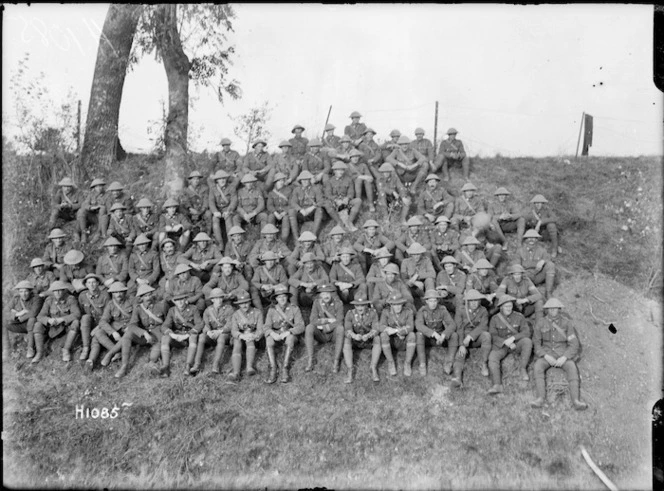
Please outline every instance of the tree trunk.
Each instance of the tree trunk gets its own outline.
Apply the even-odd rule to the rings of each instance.
[[[164,162],[165,166],[164,194],[169,197],[176,197],[182,189],[184,184],[184,171],[187,154],[188,114],[189,97],[188,92],[191,63],[183,50],[177,26],[176,4],[161,4],[157,9],[156,16],[157,24],[155,39],[159,53],[163,61],[168,81],[169,93],[169,108],[164,136],[165,146]]]
[[[100,38],[87,116],[85,135],[81,155],[81,177],[87,181],[89,174],[107,171],[115,161],[118,141],[118,124],[121,99],[131,49],[139,18],[143,8],[141,5],[121,4],[111,4],[106,17]]]

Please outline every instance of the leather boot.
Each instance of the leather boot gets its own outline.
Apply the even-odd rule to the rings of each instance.
[[[345,364],[347,368],[347,376],[344,383],[350,384],[353,380],[353,364],[352,345],[350,340],[346,339],[344,343],[343,350],[343,355]]]
[[[537,397],[536,399],[530,402],[531,407],[538,408],[542,407],[544,405],[546,394],[546,384],[545,379],[542,375],[542,377],[536,377],[535,382]]]
[[[379,382],[380,380],[377,368],[377,365],[380,358],[381,352],[381,344],[374,344],[372,348],[371,369],[373,382]]]
[[[454,357],[458,348],[456,343],[452,343],[448,340],[447,356],[443,366],[444,374],[448,375],[452,374],[453,365]]]
[[[68,331],[64,345],[62,349],[62,360],[65,362],[71,362],[71,347],[77,336],[77,331]]]
[[[246,351],[246,372],[247,376],[252,376],[256,374],[256,371],[253,365],[256,351],[255,345],[251,345],[247,344]]]
[[[189,370],[191,374],[196,373],[200,370],[200,367],[207,338],[207,335],[201,334],[199,338],[198,337],[197,348],[195,354],[195,358],[193,367]]]
[[[187,351],[187,355],[184,372],[186,376],[196,372],[191,372],[192,365],[193,365],[197,350],[198,342],[198,336],[194,342],[190,339]]]
[[[86,360],[86,364],[85,366],[86,370],[90,371],[94,368],[94,364],[100,353],[101,347],[99,343],[96,339],[92,342],[92,346],[89,358]]]
[[[382,344],[382,351],[385,356],[388,363],[388,373],[392,376],[397,376],[397,371],[395,363],[391,349],[390,341],[388,340],[386,344]]]
[[[35,355],[35,354],[34,331],[28,331],[27,336],[26,334],[27,344],[26,358],[32,359]]]
[[[162,378],[166,378],[169,376],[170,366],[170,357],[171,355],[169,346],[163,347],[163,345],[161,349],[161,353],[162,365],[160,371],[160,375]]]
[[[240,372],[241,368],[242,358],[241,354],[234,353],[231,357],[232,368],[232,372],[228,377],[228,381],[233,384],[239,380]],[[240,342],[239,339],[235,341]]]
[[[299,226],[297,221],[297,217],[289,216],[290,227],[291,229],[291,233],[294,238],[298,238],[300,235],[299,230]]]
[[[41,360],[44,355],[44,350],[45,334],[41,333],[34,333],[34,340],[36,352],[35,356],[32,358],[31,363],[36,364]]]
[[[453,366],[453,378],[452,378],[450,383],[453,388],[458,388],[462,387],[462,376],[463,366],[459,363],[455,363]]]
[[[416,348],[417,352],[417,356],[419,363],[419,372],[421,376],[426,376],[426,353],[424,341],[424,337],[421,333],[417,333],[417,343]]]
[[[274,344],[269,345],[266,349],[270,366],[270,372],[269,376],[265,381],[266,384],[272,384],[276,382],[277,378],[277,371],[278,367],[277,367],[275,354],[274,349]]]
[[[9,358],[10,354],[10,348],[12,345],[10,338],[9,331],[4,324],[2,327],[2,359],[3,361]]]
[[[127,364],[125,364],[123,363],[120,368],[114,375],[115,378],[121,378],[125,376],[126,376],[127,371],[128,367]]]
[[[286,383],[290,382],[289,365],[293,350],[293,346],[287,346],[282,369],[281,380],[282,383]]]
[[[116,342],[107,352],[100,363],[102,367],[104,367],[108,366],[111,362],[114,356],[121,351],[122,346],[121,342]]]
[[[501,384],[495,384],[488,390],[488,394],[493,395],[495,395],[503,392],[503,385]]]
[[[224,338],[222,338],[223,334],[217,339],[217,344],[215,348],[215,354],[212,367],[212,372],[217,374],[220,373],[220,367],[226,347],[226,343]]]
[[[575,380],[569,382],[570,393],[574,409],[579,410],[584,410],[588,408],[588,404],[580,400],[580,384],[579,380]]]
[[[333,371],[335,374],[339,372],[343,348],[344,340],[344,331],[342,327],[337,327],[334,332],[335,342],[334,350]]]
[[[545,291],[546,297],[547,299],[551,298],[554,289],[555,273],[547,273],[545,276]]]
[[[307,329],[305,333],[305,342],[308,360],[307,364],[305,368],[305,372],[310,372],[313,370],[314,362],[314,343],[313,330]]]
[[[408,343],[406,350],[406,355],[404,367],[404,376],[409,377],[412,375],[412,371],[411,367],[416,348],[416,344],[412,344]]]

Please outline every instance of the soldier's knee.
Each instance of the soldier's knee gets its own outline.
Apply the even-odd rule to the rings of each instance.
[[[543,301],[541,300],[537,300],[534,305],[535,312],[542,312],[543,310]]]
[[[544,265],[543,269],[546,275],[555,275],[555,266],[553,262],[551,261],[546,261]]]
[[[414,332],[410,332],[406,337],[406,340],[408,344],[415,343],[416,341],[416,336]]]
[[[275,341],[273,337],[271,336],[267,336],[266,339],[266,345],[269,349],[270,348],[274,347],[275,343]]]
[[[482,332],[478,338],[478,342],[479,341],[481,345],[485,345],[485,343],[491,343],[491,335],[490,333],[485,331],[486,332]]]
[[[80,329],[80,324],[79,320],[76,319],[72,321],[68,327],[67,331],[78,332]]]
[[[424,345],[425,339],[424,333],[418,332],[416,334],[416,341],[418,345]]]
[[[305,335],[313,335],[314,331],[317,328],[312,324],[308,324],[305,328]]]
[[[34,333],[37,334],[44,334],[46,330],[44,325],[40,322],[36,322],[34,326]]]
[[[517,346],[523,348],[521,349],[531,350],[533,345],[532,340],[529,338],[523,338],[517,342]]]

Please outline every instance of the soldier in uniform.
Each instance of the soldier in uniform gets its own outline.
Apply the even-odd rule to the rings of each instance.
[[[33,258],[30,264],[30,268],[33,272],[29,274],[26,280],[33,284],[34,288],[34,294],[42,298],[46,297],[50,293],[48,290],[51,283],[56,280],[54,273],[46,269],[46,266],[44,262],[41,258]]]
[[[334,294],[336,290],[334,286],[330,284],[320,285],[318,289],[319,295],[313,305],[310,316],[310,322],[305,329],[305,342],[308,360],[305,372],[309,372],[313,370],[314,360],[314,339],[321,343],[328,343],[334,340],[333,368],[333,373],[338,373],[344,340],[344,323],[343,304]]]
[[[265,149],[268,143],[265,140],[260,139],[252,144],[253,152],[248,152],[244,159],[243,172],[245,177],[248,173],[261,183],[265,183],[266,179],[272,168],[273,164],[272,158]]]
[[[128,258],[131,252],[136,235],[131,219],[125,216],[125,212],[126,208],[124,204],[120,203],[116,203],[111,206],[110,212],[109,225],[107,231],[107,237],[115,237],[122,245],[125,254]]]
[[[87,360],[90,352],[91,338],[91,333],[98,325],[104,312],[106,306],[110,301],[110,295],[106,289],[99,288],[102,284],[103,279],[95,274],[87,274],[83,281],[85,288],[78,296],[78,302],[82,311],[82,316],[80,322],[80,328],[82,343],[82,350],[80,354],[79,360],[83,361]]]
[[[328,155],[331,159],[340,160],[347,164],[350,160],[350,152],[354,147],[351,139],[348,135],[344,135],[339,139],[340,144],[339,148],[335,151],[330,151]]]
[[[462,376],[466,358],[469,349],[480,349],[482,359],[481,372],[484,377],[489,377],[488,362],[491,346],[491,336],[488,330],[488,311],[480,304],[483,297],[477,290],[467,290],[463,295],[464,305],[457,310],[454,320],[457,327],[457,334],[460,345],[453,366],[453,377],[451,381],[451,387],[456,388],[462,387]]]
[[[405,361],[403,370],[404,376],[411,377],[411,365],[416,349],[416,336],[414,332],[414,313],[410,306],[406,305],[406,299],[398,293],[394,293],[386,300],[390,307],[383,310],[380,317],[379,327],[382,349],[388,364],[388,373],[392,376],[397,376],[397,370],[392,351],[392,346],[398,351],[406,351]]]
[[[92,236],[91,241],[94,242],[100,237],[105,238],[105,234],[108,226],[107,211],[105,204],[107,196],[104,189],[106,184],[103,179],[95,178],[90,185],[90,190],[77,212],[76,216],[80,232],[80,237],[82,242],[87,241],[87,229],[90,221],[96,220],[98,227],[96,232]]]
[[[370,267],[366,276],[366,281],[368,288],[368,297],[373,299],[373,295],[375,284],[380,282],[384,282],[386,277],[383,269],[390,263],[390,259],[392,255],[387,248],[381,248],[376,251],[374,257],[375,261]]]
[[[265,190],[267,191],[271,190],[274,183],[276,174],[279,173],[286,175],[285,184],[288,185],[294,182],[299,172],[300,165],[293,149],[293,145],[290,141],[284,140],[278,145],[282,153],[278,154],[272,156],[273,164],[266,180]]]
[[[223,239],[223,233],[224,231],[228,239],[228,233],[234,222],[234,212],[237,207],[238,199],[236,188],[233,184],[229,184],[230,175],[221,168],[213,177],[214,183],[209,192],[209,209],[211,213],[212,229],[216,241],[221,247],[225,243]],[[224,229],[222,232],[222,223],[224,223]]]
[[[377,365],[381,354],[381,345],[379,331],[378,315],[362,291],[355,298],[352,302],[354,308],[346,313],[344,320],[344,338],[343,351],[344,359],[347,369],[347,377],[344,383],[352,383],[353,379],[353,349],[364,349],[371,346],[372,350],[371,365],[372,379],[375,383],[380,381],[377,369]]]
[[[289,203],[293,188],[289,185],[286,185],[286,174],[279,172],[274,177],[274,186],[267,196],[267,208],[268,224],[275,226],[280,224],[281,230],[281,241],[285,243],[288,239],[290,235],[290,219],[288,213]]]
[[[491,334],[493,347],[490,353],[488,364],[493,386],[488,390],[488,394],[493,395],[503,392],[501,372],[501,362],[509,353],[519,354],[519,373],[522,381],[528,381],[529,377],[526,368],[532,352],[532,344],[530,326],[521,314],[513,310],[515,298],[509,295],[505,295],[499,298],[496,306],[501,310],[491,318],[489,325],[489,333]]]
[[[257,265],[254,269],[253,277],[251,282],[254,305],[261,304],[260,299],[263,299],[269,304],[275,286],[279,284],[284,284],[288,282],[288,278],[285,270],[281,264],[278,264],[280,258],[275,252],[268,250],[262,254],[260,258],[262,265]]]
[[[55,228],[59,219],[63,220],[67,222],[76,220],[78,211],[80,209],[83,200],[79,191],[76,187],[73,181],[69,177],[65,177],[58,183],[58,187],[51,198],[51,210],[48,227],[50,229]],[[80,238],[79,230],[77,229],[74,236],[74,240],[78,242]]]
[[[531,406],[538,408],[544,405],[546,394],[545,372],[551,367],[560,368],[565,371],[569,385],[572,404],[576,410],[585,410],[589,406],[580,399],[580,379],[576,362],[579,352],[580,345],[576,330],[571,320],[566,319],[559,314],[564,305],[556,298],[550,298],[544,306],[547,315],[536,323],[533,338],[535,356],[534,375],[537,394],[537,398],[531,402]]]
[[[213,289],[220,290],[222,294],[216,293],[223,301],[232,301],[236,299],[238,292],[242,290],[247,291],[250,289],[248,281],[235,268],[237,261],[229,257],[223,256],[217,264],[221,268],[219,272],[213,272],[211,278],[203,287],[203,293],[209,299]],[[260,302],[253,304],[257,308],[261,308]],[[205,303],[209,306],[209,301]]]
[[[408,248],[414,243],[418,243],[425,248],[427,256],[431,257],[431,244],[427,233],[422,229],[423,223],[419,217],[415,216],[409,219],[406,223],[407,230],[402,233],[395,241],[396,248],[395,251],[395,259],[399,264],[403,261]]]
[[[165,320],[162,326],[161,349],[161,354],[162,366],[160,372],[162,378],[168,377],[170,373],[170,363],[171,347],[181,348],[187,345],[187,356],[184,371],[185,375],[192,375],[191,370],[195,357],[199,335],[203,329],[203,322],[200,315],[200,311],[193,305],[189,301],[189,294],[184,292],[176,294],[173,298],[174,306],[169,309]]]
[[[288,264],[287,269],[289,277],[293,276],[302,265],[301,259],[305,253],[309,252],[313,254],[315,260],[319,265],[325,262],[325,256],[321,247],[316,241],[317,237],[312,232],[305,231],[299,236],[297,244],[287,259]]]
[[[194,245],[178,257],[177,261],[181,264],[188,264],[192,269],[192,274],[200,279],[203,284],[209,281],[212,270],[221,258],[222,254],[217,245],[213,243],[213,239],[204,232],[199,232],[193,240]]]
[[[356,252],[360,264],[365,274],[372,265],[379,251],[384,248],[389,251],[394,249],[395,243],[383,234],[378,232],[379,228],[379,224],[375,220],[369,219],[362,226],[363,231],[358,237],[353,245]]]
[[[376,209],[374,203],[374,185],[373,187],[374,178],[373,174],[367,163],[363,161],[364,155],[359,149],[354,149],[349,152],[350,160],[348,164],[348,175],[354,183],[355,189],[355,198],[361,200],[363,189],[369,207],[369,211],[373,213]]]
[[[354,146],[358,146],[362,140],[362,136],[364,132],[367,128],[364,123],[360,123],[360,119],[362,116],[359,112],[353,111],[350,116],[351,124],[346,126],[344,129],[344,134],[348,136],[351,140]]]
[[[261,230],[261,234],[262,238],[255,243],[248,257],[250,264],[255,268],[259,265],[259,261],[261,257],[265,252],[270,251],[276,254],[281,264],[285,264],[285,260],[292,252],[282,240],[277,239],[277,235],[279,231],[273,224],[266,224]]]
[[[488,205],[488,212],[492,218],[492,222],[493,230],[501,237],[504,244],[503,248],[505,251],[507,240],[504,233],[511,232],[515,232],[519,230],[525,230],[525,218],[521,216],[518,207],[516,203],[507,199],[511,194],[505,187],[499,187],[494,193],[496,199]]]
[[[459,248],[459,233],[450,227],[450,219],[444,215],[436,217],[435,228],[430,231],[429,235],[432,248],[432,260],[435,270],[442,271],[442,265],[440,261],[447,256],[453,256]]]
[[[336,150],[340,147],[340,136],[334,135],[334,131],[336,128],[334,124],[328,123],[324,128],[325,133],[322,139],[322,144],[325,149]],[[311,147],[311,142],[309,146]]]
[[[518,229],[517,234],[518,243],[521,243],[523,236],[526,227],[533,228],[536,232],[540,233],[545,240],[550,240],[552,245],[551,257],[555,259],[561,250],[558,244],[560,230],[557,224],[557,218],[551,209],[547,205],[548,201],[543,195],[537,195],[530,200],[531,207],[524,215],[524,222],[522,222],[522,228]]]
[[[237,263],[237,267],[247,281],[250,281],[253,276],[253,268],[249,262],[248,257],[253,245],[251,242],[245,240],[245,232],[240,226],[232,226],[228,233],[230,239],[226,244],[224,251],[224,255],[234,259]]]
[[[191,223],[187,217],[178,211],[179,205],[177,201],[173,198],[168,198],[163,205],[165,212],[161,214],[159,221],[159,243],[163,243],[164,239],[169,238],[179,242],[180,250],[185,250],[189,242],[191,231]]]
[[[414,195],[417,191],[420,184],[427,177],[429,170],[429,165],[425,156],[410,146],[410,140],[407,136],[403,135],[397,139],[397,145],[385,159],[386,162],[391,163],[394,167],[397,175],[404,185],[408,185],[410,193]]]
[[[75,297],[69,295],[67,284],[56,279],[49,287],[50,294],[43,304],[34,324],[34,334],[35,354],[30,363],[38,363],[43,357],[46,337],[52,339],[67,331],[67,335],[62,350],[62,360],[68,363],[71,359],[71,347],[79,331],[81,314],[80,309]]]
[[[51,231],[47,238],[51,241],[46,245],[42,259],[46,268],[52,270],[56,276],[60,276],[60,271],[64,264],[64,255],[73,248],[66,240],[67,235],[60,229],[55,228]]]
[[[390,140],[386,141],[381,147],[381,152],[382,160],[385,161],[387,157],[391,154],[393,150],[399,147],[398,141],[401,136],[401,132],[397,129],[393,129],[389,134]]]
[[[104,285],[109,288],[112,283],[117,282],[125,283],[128,278],[128,260],[127,256],[119,253],[121,243],[113,237],[109,237],[104,243],[105,253],[99,256],[95,271],[97,276],[101,277]]]
[[[547,299],[551,297],[553,293],[556,271],[555,266],[545,247],[539,241],[541,235],[531,228],[523,236],[523,244],[517,251],[517,261],[524,267],[527,277],[536,285],[545,284],[545,295]]]
[[[326,269],[331,268],[336,263],[340,261],[340,251],[342,247],[352,246],[351,241],[345,238],[345,230],[337,225],[332,228],[328,234],[328,239],[322,244],[322,248],[325,259]]]
[[[287,280],[290,287],[290,292],[292,296],[291,301],[294,305],[299,307],[303,304],[310,305],[314,303],[315,297],[319,286],[329,283],[329,278],[322,266],[318,264],[313,254],[309,252],[304,254],[300,260],[301,264],[300,268]]]
[[[415,241],[408,247],[407,252],[409,257],[403,260],[401,266],[401,278],[410,289],[414,298],[421,298],[424,294],[426,290],[434,289],[436,274],[431,261],[426,255],[427,251],[425,247]]]
[[[336,161],[332,166],[333,176],[324,185],[324,193],[326,200],[323,205],[329,216],[340,226],[345,226],[348,230],[352,232],[357,230],[353,223],[359,213],[361,204],[361,199],[355,197],[355,186],[352,180],[346,173],[347,165],[340,161]],[[341,219],[343,215],[345,219]]]
[[[454,256],[458,263],[458,267],[467,273],[470,273],[479,259],[486,259],[484,252],[478,248],[481,244],[477,238],[469,234],[461,243],[461,246]]]
[[[355,254],[353,247],[343,247],[340,251],[340,261],[334,264],[330,271],[329,281],[337,287],[337,294],[344,304],[350,303],[358,292],[366,290],[366,282],[365,275],[359,263],[352,263],[351,260]]]
[[[502,281],[496,293],[497,297],[508,294],[516,298],[514,305],[515,309],[528,318],[534,314],[536,323],[542,317],[543,311],[543,306],[542,295],[529,278],[525,276],[525,269],[519,264],[513,264],[508,270],[508,275]]]
[[[457,307],[461,304],[467,281],[467,277],[465,273],[458,268],[458,261],[452,256],[445,256],[441,262],[442,269],[438,274],[436,278],[436,289],[440,292],[441,298],[441,304],[444,306],[454,315],[458,309]]]
[[[445,307],[440,304],[440,295],[436,290],[430,289],[423,296],[424,304],[418,311],[415,319],[417,354],[419,362],[419,372],[421,376],[426,376],[426,346],[432,347],[447,344],[447,358],[443,366],[444,372],[448,375],[452,373],[452,366],[458,346],[458,336],[456,332],[456,325],[453,318]]]
[[[85,255],[80,251],[73,249],[66,253],[63,259],[64,264],[60,271],[60,280],[71,285],[70,293],[76,293],[77,294],[84,289],[83,280],[87,274],[92,273],[92,269],[85,261]]]
[[[199,313],[203,312],[205,308],[205,303],[202,282],[198,277],[191,275],[191,267],[186,264],[178,264],[173,272],[173,276],[165,289],[165,300],[171,301],[182,293],[186,293],[186,303],[192,305],[198,309]]]
[[[250,301],[250,297],[249,293],[245,291],[239,292],[235,302],[237,309],[233,314],[230,320],[231,330],[233,340],[232,365],[232,372],[228,377],[229,382],[234,383],[239,380],[242,361],[242,355],[243,347],[246,347],[246,375],[251,376],[257,374],[253,365],[256,351],[256,344],[263,336],[263,315],[261,309],[251,309],[249,305]]]
[[[486,298],[482,301],[482,305],[488,310],[491,315],[496,312],[492,306],[498,289],[497,277],[494,272],[494,267],[487,259],[479,259],[471,270],[467,277],[466,290],[474,289],[481,293]]]
[[[447,130],[448,139],[440,141],[441,142],[433,171],[436,172],[442,168],[443,180],[449,181],[449,166],[458,162],[461,164],[464,180],[469,181],[469,169],[470,165],[469,158],[466,153],[462,142],[456,139],[457,129],[451,128]]]
[[[277,379],[277,364],[275,354],[275,345],[282,342],[286,345],[281,374],[281,382],[287,384],[290,380],[289,367],[294,348],[298,338],[305,330],[304,322],[299,308],[289,302],[288,286],[280,284],[275,287],[274,292],[275,304],[270,307],[265,318],[264,329],[264,334],[266,341],[266,349],[270,365],[270,376],[265,382],[272,385]]]
[[[409,288],[400,278],[399,266],[390,263],[383,267],[383,273],[386,280],[375,282],[373,290],[372,303],[376,309],[379,315],[381,315],[385,304],[392,295],[399,293],[409,304],[414,306],[414,300]]]
[[[299,222],[313,220],[312,232],[317,235],[321,226],[323,217],[323,206],[325,202],[323,195],[319,188],[311,185],[313,175],[307,171],[302,171],[297,178],[299,186],[294,189],[291,195],[290,203],[289,216],[293,236],[299,236],[300,233]]]
[[[435,174],[430,174],[425,178],[426,186],[419,195],[417,205],[418,213],[426,218],[430,224],[435,223],[438,217],[444,216],[448,219],[452,217],[454,209],[454,199],[440,183],[440,178]]]
[[[134,213],[134,203],[133,198],[124,191],[124,186],[115,180],[108,187],[105,194],[105,209],[109,212],[112,206],[116,203],[122,203],[126,208],[127,213],[132,214]]]
[[[309,151],[304,155],[301,168],[308,171],[313,175],[312,182],[313,185],[322,184],[329,178],[330,172],[330,159],[328,154],[321,151],[322,145],[321,141],[317,139],[313,139],[309,143],[308,147]]]
[[[157,238],[158,238],[159,222],[159,216],[153,212],[153,204],[148,198],[142,198],[137,204],[138,213],[133,216],[132,221],[135,235],[138,236],[142,234],[151,241],[152,250],[157,251],[159,246]]]
[[[235,190],[239,185],[239,181],[241,176],[243,163],[240,154],[236,151],[230,148],[232,144],[231,140],[227,138],[222,138],[221,143],[222,147],[222,151],[216,154],[216,161],[215,168],[216,172],[222,170],[228,174],[229,183]]]
[[[9,332],[22,334],[26,334],[27,348],[26,356],[29,360],[35,356],[34,343],[34,328],[38,314],[40,313],[43,303],[43,299],[34,293],[34,285],[26,280],[22,280],[13,288],[17,292],[6,306],[4,312],[2,327],[2,357],[3,361],[9,358],[11,345]]]
[[[159,257],[158,253],[150,249],[150,240],[145,235],[141,234],[135,239],[134,244],[135,248],[129,258],[127,267],[129,278],[127,285],[128,289],[128,296],[134,297],[140,285],[156,286],[161,272]]]
[[[188,175],[188,185],[184,189],[180,201],[186,215],[189,219],[192,225],[192,236],[202,232],[211,233],[211,212],[209,208],[209,200],[210,190],[206,184],[202,184],[203,178],[202,174],[198,171],[194,170]]]
[[[363,158],[375,180],[376,180],[380,177],[379,168],[380,165],[383,161],[383,157],[381,148],[373,139],[376,133],[372,128],[367,128],[363,133],[363,140],[358,149],[363,153]]]
[[[291,150],[293,155],[294,156],[298,166],[300,166],[305,155],[307,153],[309,140],[301,135],[305,129],[302,125],[296,124],[291,131],[295,136],[288,141],[292,146]]]
[[[230,345],[231,335],[231,331],[230,320],[234,312],[232,305],[227,301],[230,297],[221,288],[213,288],[209,293],[208,300],[211,300],[211,305],[207,307],[203,314],[203,330],[198,339],[194,366],[190,370],[191,373],[197,373],[200,369],[202,362],[203,355],[206,344],[211,343],[215,345],[215,352],[211,372],[218,375],[226,346]],[[236,298],[235,292],[231,298]],[[245,289],[237,291],[245,291]]]
[[[461,187],[461,195],[455,199],[454,211],[451,220],[452,226],[459,231],[471,227],[473,217],[479,212],[486,212],[486,207],[484,202],[479,195],[476,195],[477,187],[468,181]]]
[[[424,138],[425,132],[423,128],[417,127],[414,132],[416,139],[411,141],[410,146],[415,150],[416,150],[427,158],[427,161],[431,166],[434,162],[434,148],[432,143],[428,138]]]
[[[166,238],[161,244],[161,252],[159,256],[160,268],[163,273],[163,275],[159,282],[160,293],[163,295],[166,291],[170,282],[173,278],[175,270],[178,265],[177,261],[178,255],[176,252],[176,247],[175,243],[172,239]]]
[[[265,200],[260,190],[254,187],[257,178],[248,172],[241,180],[243,187],[238,192],[238,199],[236,211],[233,220],[234,225],[241,226],[245,221],[247,224],[258,223],[262,228],[267,222],[267,214],[264,212],[265,208]]]
[[[148,284],[140,284],[137,291],[136,302],[128,326],[121,339],[121,367],[113,376],[120,379],[126,375],[128,368],[132,344],[145,345],[150,345],[149,365],[153,372],[158,372],[160,368],[158,364],[160,358],[162,333],[161,329],[167,314],[167,308],[165,304],[155,302],[155,289]]]

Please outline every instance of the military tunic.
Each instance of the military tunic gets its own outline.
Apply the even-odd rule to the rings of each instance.
[[[117,254],[112,256],[107,253],[100,255],[97,263],[96,274],[102,278],[105,283],[109,278],[115,281],[126,282],[128,278],[128,259],[126,255],[122,254]]]
[[[108,301],[105,307],[101,318],[97,326],[103,330],[106,334],[110,336],[115,332],[122,334],[128,327],[132,317],[135,306],[132,299],[126,296],[123,302],[119,302],[113,298]]]
[[[176,306],[171,307],[162,326],[162,333],[163,337],[170,337],[170,334],[180,334],[197,335],[203,330],[203,322],[200,315],[199,310],[192,305],[187,305],[181,310]]]
[[[304,333],[305,327],[303,318],[299,307],[288,303],[283,310],[280,305],[275,305],[270,308],[267,313],[264,325],[264,333],[266,337],[273,331],[276,333],[281,334],[287,331],[296,336]]]
[[[347,312],[344,319],[344,328],[346,333],[346,337],[350,339],[349,333],[352,333],[363,336],[371,333],[375,334],[368,341],[360,341],[352,340],[352,346],[361,349],[372,347],[373,343],[373,337],[379,333],[379,322],[378,315],[375,309],[369,305],[361,315],[357,309],[353,309]]]
[[[137,279],[145,279],[150,286],[154,286],[157,282],[161,271],[159,258],[159,254],[154,251],[149,250],[144,252],[134,250],[131,255],[128,262],[128,272],[129,278],[128,286],[137,284]]]
[[[143,234],[149,239],[154,240],[154,234],[158,232],[159,228],[159,216],[151,211],[145,219],[140,213],[138,213],[132,217],[132,223],[134,230],[136,236]]]
[[[213,273],[210,279],[203,287],[203,292],[206,297],[208,297],[213,288],[217,288],[221,289],[224,295],[229,296],[224,300],[229,300],[235,298],[239,290],[243,290],[248,291],[250,287],[246,279],[237,271],[232,271],[230,275],[227,275],[221,272],[219,273]]]
[[[260,310],[250,307],[247,313],[246,313],[239,309],[235,311],[231,317],[230,322],[232,337],[239,340],[240,335],[243,334],[250,333],[258,336],[259,340],[263,335],[264,331],[263,316]]]

